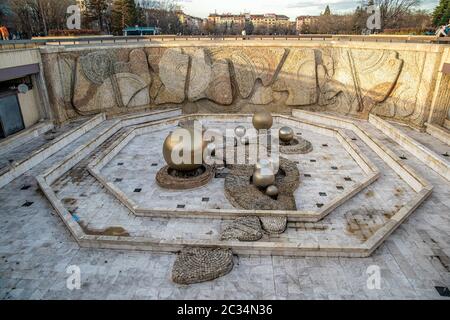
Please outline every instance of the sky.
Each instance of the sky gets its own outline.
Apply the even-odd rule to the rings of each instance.
[[[293,20],[300,15],[318,15],[323,11],[327,4],[329,4],[332,12],[339,13],[348,11],[352,11],[360,4],[360,0],[306,0],[302,1],[298,0],[178,0],[179,4],[183,7],[186,13],[198,17],[205,18],[211,13],[227,13],[229,12],[234,13],[249,12],[257,14],[260,13],[274,13],[287,15]],[[422,0],[421,8],[431,10],[436,6],[439,0]]]

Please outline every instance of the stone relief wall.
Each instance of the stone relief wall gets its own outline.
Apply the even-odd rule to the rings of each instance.
[[[59,122],[81,115],[103,112],[115,114],[136,110],[177,105],[182,105],[187,113],[200,112],[248,112],[263,107],[275,112],[288,113],[294,108],[330,111],[365,118],[371,113],[422,127],[428,117],[440,55],[439,52],[389,50],[385,48],[380,50],[320,45],[316,47],[300,47],[288,48],[261,46],[236,47],[230,46],[190,47],[153,47],[51,52],[43,52],[43,60],[52,103]]]

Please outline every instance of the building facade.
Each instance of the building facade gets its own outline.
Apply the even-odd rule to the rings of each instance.
[[[299,34],[304,26],[309,26],[314,23],[317,19],[317,17],[315,16],[310,16],[306,15],[308,16],[298,16],[296,19],[296,29]]]
[[[223,14],[219,14],[215,13],[208,16],[208,22],[217,26],[230,26],[232,25],[237,26],[244,27],[247,22],[251,22],[256,30],[263,27],[268,29],[278,27],[284,28],[288,28],[292,25],[288,17],[284,15],[278,15],[273,13],[263,14],[252,14],[248,13],[240,14],[233,14],[229,13]]]

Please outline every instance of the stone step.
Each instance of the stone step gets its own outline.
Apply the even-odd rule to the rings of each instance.
[[[71,129],[62,133],[49,142],[41,135],[29,141],[26,145],[30,147],[21,146],[22,151],[24,149],[27,151],[15,155],[14,157],[20,157],[14,160],[0,172],[0,188],[4,186],[22,174],[30,170],[37,165],[68,145],[69,145],[100,124],[105,120],[105,114],[99,114],[84,122],[80,125],[69,124],[65,126],[71,128]],[[14,149],[6,154],[2,154],[2,158],[7,158],[14,155]]]

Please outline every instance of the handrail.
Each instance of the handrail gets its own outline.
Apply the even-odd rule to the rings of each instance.
[[[326,41],[328,40],[339,41],[396,42],[411,43],[423,43],[446,44],[450,44],[450,38],[445,38],[433,36],[387,35],[371,35],[367,36],[359,35],[340,35],[318,34],[304,34],[302,35],[251,35],[247,36],[229,35],[183,35],[185,36],[169,35],[137,36],[99,36],[77,37],[59,37],[37,38],[30,40],[6,40],[0,41],[0,50],[5,49],[9,49],[30,48],[49,45],[58,45],[69,46],[90,44],[95,43],[106,44],[127,42],[175,41],[182,41],[205,40],[214,41],[237,40],[283,40]]]

